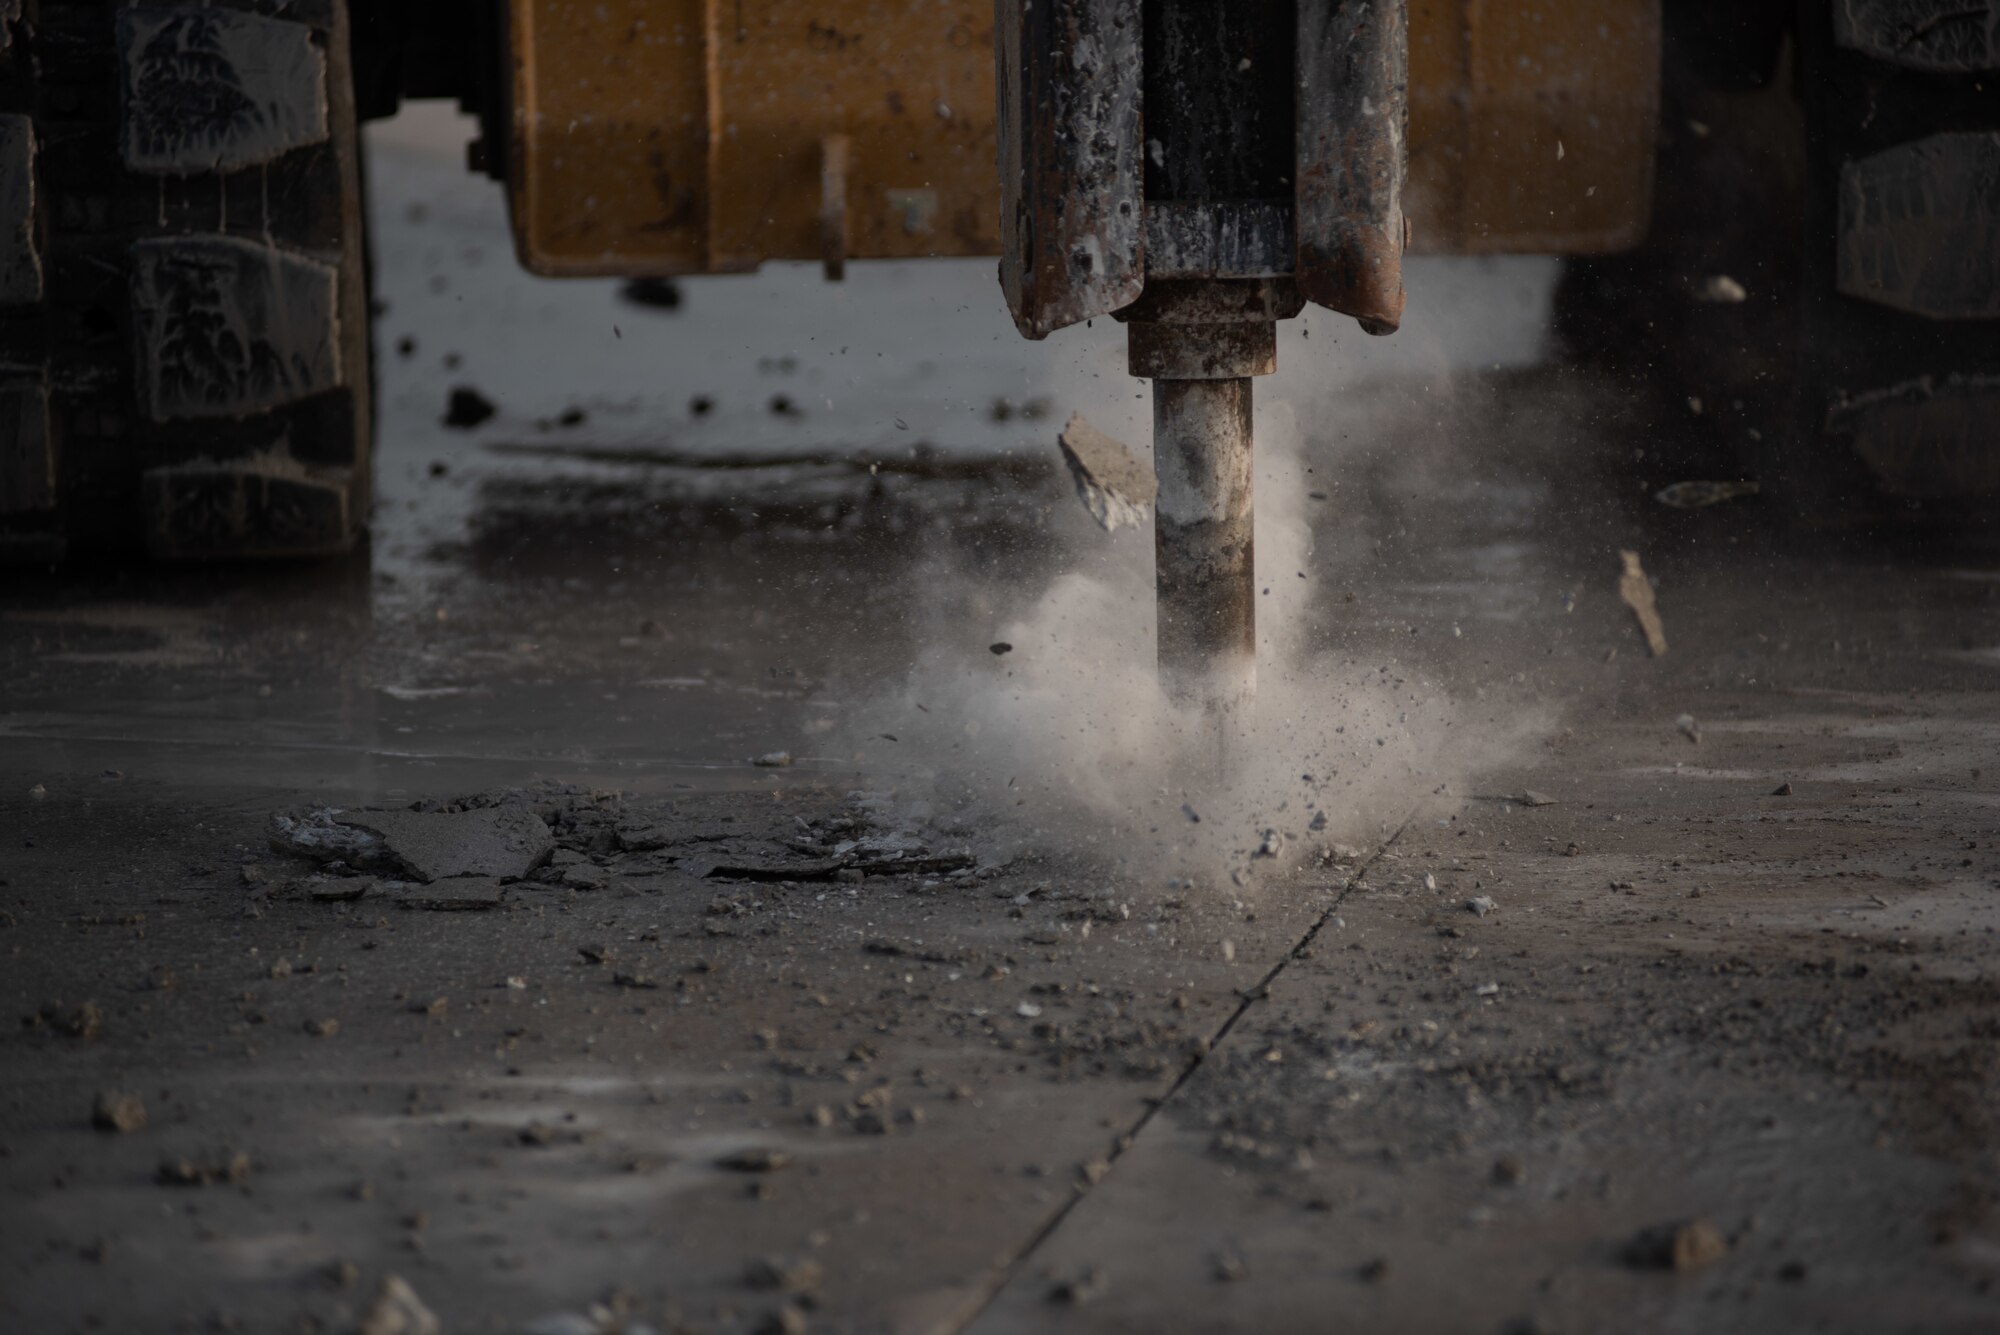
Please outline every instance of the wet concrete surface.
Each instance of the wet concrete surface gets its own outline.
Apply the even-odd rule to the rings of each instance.
[[[1368,793],[1239,878],[1004,822],[1013,776],[986,775],[985,805],[952,806],[902,683],[926,655],[993,674],[1040,651],[1025,635],[1054,580],[1082,573],[1143,597],[1144,562],[1090,527],[1058,469],[1054,428],[1074,408],[1139,440],[1112,344],[1015,345],[988,272],[913,266],[816,304],[800,274],[690,284],[679,311],[634,310],[604,284],[551,289],[504,272],[504,240],[451,176],[385,154],[383,497],[367,559],[302,570],[64,571],[11,585],[0,608],[0,1004],[21,1022],[0,1045],[0,1325],[29,1330],[356,1330],[396,1274],[453,1330],[1992,1330],[2000,1320],[1995,1038],[2000,1032],[2000,574],[1988,556],[1794,543],[1757,500],[1680,514],[1647,497],[1713,457],[1555,364],[1494,366],[1476,332],[1361,371],[1299,339],[1260,396],[1289,406],[1310,474],[1274,510],[1296,518],[1312,570],[1261,633],[1321,653],[1323,710],[1353,710]],[[547,865],[442,912],[393,873],[345,877],[270,847],[274,813],[471,798],[535,812],[556,843]],[[1533,269],[1412,273],[1411,331],[1424,328],[1426,281],[1481,292],[1497,344],[1541,320]],[[1616,593],[1622,547],[1642,553],[1672,647],[1653,659]],[[1643,1230],[1712,1220],[1723,1253],[1680,1271],[1629,1251]],[[841,380],[802,349],[823,325],[893,369]],[[593,321],[659,350],[651,369],[566,350]],[[437,425],[454,383],[477,384],[503,411],[471,434]],[[123,1134],[92,1125],[100,1093],[136,1096],[147,1124]],[[832,460],[720,471],[671,460],[729,452]]]

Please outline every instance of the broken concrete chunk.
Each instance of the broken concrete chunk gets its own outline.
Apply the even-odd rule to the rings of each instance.
[[[1747,300],[1747,291],[1741,283],[1728,275],[1716,274],[1706,276],[1696,289],[1697,299],[1710,304],[1739,304]]]
[[[340,862],[357,869],[390,869],[383,841],[372,832],[343,825],[337,818],[340,813],[331,808],[320,808],[298,813],[273,815],[270,842],[274,851],[299,855],[324,863]]]
[[[1153,472],[1124,443],[1090,425],[1080,413],[1072,416],[1059,434],[1058,443],[1085,507],[1107,532],[1115,532],[1120,526],[1143,526],[1157,494],[1157,480]]]
[[[516,805],[451,812],[385,811],[349,811],[336,813],[337,824],[377,836],[399,870],[423,882],[463,876],[521,878],[549,859],[555,844],[546,824],[530,810]]]
[[[1657,611],[1653,590],[1642,567],[1639,553],[1629,550],[1620,550],[1620,556],[1623,566],[1618,588],[1621,599],[1632,609],[1644,633],[1650,652],[1656,657],[1664,655],[1668,648],[1662,621]]]

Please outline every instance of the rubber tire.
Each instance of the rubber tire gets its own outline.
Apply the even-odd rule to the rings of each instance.
[[[1791,430],[1775,439],[1763,462],[1768,484],[1790,514],[1813,527],[1836,530],[1914,521],[1929,529],[1957,531],[1991,527],[2000,495],[2000,53],[1978,42],[1942,57],[1955,68],[1920,67],[1909,64],[1912,6],[1890,0],[1804,0],[1798,26],[1800,90],[1807,132],[1805,240]],[[1931,25],[1927,43],[1953,41],[1949,26]]]
[[[0,194],[0,559],[125,558],[143,552],[172,560],[323,556],[350,550],[364,531],[371,487],[372,375],[362,184],[345,0],[164,2],[112,8],[94,0],[28,0],[0,55],[0,180],[28,186]]]

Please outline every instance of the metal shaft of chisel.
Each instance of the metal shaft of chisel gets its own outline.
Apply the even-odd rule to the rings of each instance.
[[[1162,685],[1175,702],[1198,706],[1226,761],[1232,733],[1247,725],[1256,687],[1251,382],[1247,377],[1209,380],[1154,380],[1154,464],[1159,481],[1155,527],[1158,657]]]
[[[1201,734],[1193,753],[1206,752],[1225,774],[1250,727],[1256,684],[1252,378],[1275,370],[1275,324],[1298,310],[1296,293],[1286,281],[1265,279],[1150,282],[1141,300],[1126,312],[1131,374],[1153,380],[1155,469],[1158,481],[1155,520],[1158,661],[1161,681],[1171,700],[1198,711]]]

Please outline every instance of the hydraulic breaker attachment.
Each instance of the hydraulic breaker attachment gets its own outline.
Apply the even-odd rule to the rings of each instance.
[[[1410,236],[1402,204],[1406,154],[1408,44],[1405,0],[997,0],[998,119],[1003,201],[1001,282],[1018,328],[1031,339],[1103,314],[1127,323],[1131,374],[1154,381],[1155,539],[1161,681],[1176,700],[1199,706],[1224,760],[1247,719],[1255,684],[1252,378],[1275,370],[1277,324],[1311,302],[1354,317],[1371,334],[1393,333],[1404,309],[1401,261]]]

